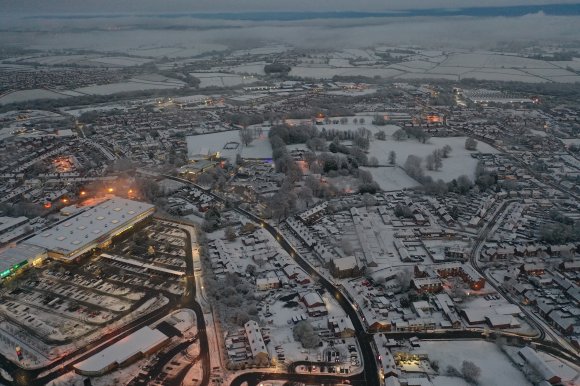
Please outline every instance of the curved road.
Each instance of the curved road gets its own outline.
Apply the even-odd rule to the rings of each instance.
[[[380,386],[378,366],[374,356],[374,351],[370,341],[372,337],[368,335],[353,306],[333,284],[312,267],[286,239],[279,231],[267,222],[261,219],[254,214],[236,205],[232,205],[232,209],[258,223],[272,235],[286,252],[295,260],[297,264],[320,283],[327,291],[333,295],[340,305],[350,318],[356,331],[356,337],[359,344],[364,365],[364,371],[362,375],[364,379],[364,385],[371,386]],[[165,175],[165,177],[197,188],[210,195],[220,202],[226,203],[227,200],[192,182],[181,178]],[[346,377],[335,377],[344,380]],[[323,377],[321,375],[312,377]],[[254,374],[263,374],[257,372]]]
[[[500,286],[497,285],[494,280],[488,277],[485,270],[480,267],[478,259],[479,252],[483,244],[487,239],[490,232],[510,204],[520,200],[513,199],[504,201],[499,209],[495,212],[493,217],[488,221],[478,236],[470,254],[470,264],[485,278],[487,283],[492,286],[495,290],[512,303],[518,305],[518,302]],[[560,344],[559,337],[555,336],[551,330],[545,328],[538,322],[535,319],[531,312],[523,307],[520,308],[527,318],[526,320],[534,326],[539,333],[537,337],[532,338],[533,341],[541,345],[539,348],[544,348],[548,351],[554,354],[557,350],[560,355],[556,354],[557,355],[573,362],[578,362],[580,358],[577,353],[571,351]],[[544,340],[548,334],[553,342]]]

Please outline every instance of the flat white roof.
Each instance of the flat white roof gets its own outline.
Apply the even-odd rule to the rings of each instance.
[[[145,352],[169,339],[168,337],[157,329],[153,330],[150,327],[146,326],[108,347],[85,360],[74,365],[74,367],[82,372],[89,372],[93,373],[104,372],[110,365],[122,363],[136,354]]]
[[[80,251],[89,245],[106,239],[112,233],[131,223],[141,216],[154,209],[154,205],[117,197],[115,197],[79,213],[60,223],[27,240],[26,243],[45,248],[50,251],[56,252],[65,255],[74,255],[76,251]]]
[[[46,253],[46,250],[43,248],[31,245],[23,244],[19,244],[14,247],[9,247],[4,249],[0,251],[0,272],[2,272],[17,264],[27,261],[29,262],[37,257]]]
[[[263,353],[268,354],[262,335],[259,325],[254,320],[250,320],[244,326],[249,345],[253,356],[257,356],[259,353]]]
[[[25,223],[28,222],[28,218],[24,216],[16,217],[14,217],[0,216],[0,233],[7,231],[5,230],[11,227],[20,225]]]
[[[356,267],[357,267],[357,262],[355,257],[353,256],[349,256],[342,258],[334,259],[333,262],[335,266],[338,270],[345,270],[352,269]]]

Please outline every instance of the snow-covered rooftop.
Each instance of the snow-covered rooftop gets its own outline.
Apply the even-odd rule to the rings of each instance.
[[[17,264],[23,263],[25,261],[29,262],[39,256],[44,254],[46,250],[42,248],[36,246],[24,244],[20,244],[14,247],[10,247],[5,249],[0,252],[0,272],[3,272]]]
[[[149,204],[117,197],[114,197],[80,213],[63,222],[57,224],[37,235],[27,240],[25,242],[63,255],[70,259],[85,252],[94,243],[106,240],[108,236],[153,212],[154,206]]]
[[[121,364],[129,359],[139,353],[144,353],[161,344],[170,338],[158,330],[154,330],[146,326],[108,347],[85,360],[74,365],[75,368],[81,372],[88,373],[100,373],[105,371],[114,364]]]

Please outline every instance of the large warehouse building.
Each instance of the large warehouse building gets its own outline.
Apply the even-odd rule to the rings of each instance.
[[[102,375],[118,367],[122,367],[130,364],[139,359],[150,355],[169,342],[170,338],[159,330],[146,326],[138,330],[90,357],[74,365],[75,370],[80,374],[91,376],[97,376]]]
[[[46,256],[46,250],[37,246],[24,244],[19,244],[13,247],[9,247],[5,248],[0,251],[0,281],[4,280],[30,265],[36,265],[41,263]]]
[[[83,211],[67,219],[54,225],[41,233],[25,241],[26,244],[46,249],[48,257],[66,261],[71,261],[99,247],[105,247],[111,242],[112,238],[128,230],[140,222],[151,216],[155,210],[154,206],[146,203],[115,197]]]

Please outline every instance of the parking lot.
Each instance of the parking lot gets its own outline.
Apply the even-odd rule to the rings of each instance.
[[[48,261],[42,267],[31,269],[8,283],[0,293],[0,314],[4,317],[0,324],[0,335],[8,337],[3,331],[10,331],[10,344],[21,345],[24,356],[23,364],[35,364],[41,355],[46,360],[85,342],[98,338],[102,329],[109,331],[142,314],[162,295],[169,301],[177,301],[184,292],[185,260],[186,234],[181,230],[154,221],[123,240],[118,240],[105,252],[116,252],[133,264],[104,258],[98,253],[79,263],[65,264],[58,261]],[[154,269],[147,269],[134,263],[150,265]],[[14,353],[6,349],[4,355],[15,357]]]

